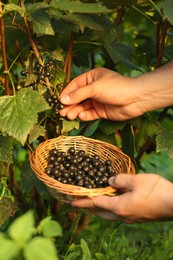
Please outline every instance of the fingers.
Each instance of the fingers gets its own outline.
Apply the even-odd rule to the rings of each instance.
[[[71,205],[76,207],[92,209],[98,208],[110,211],[115,211],[116,205],[117,202],[118,204],[118,196],[108,196],[104,195],[102,196],[98,196],[90,198],[88,197],[83,198],[79,199],[73,201]]]
[[[60,102],[65,105],[69,105],[78,103],[88,98],[92,98],[94,94],[91,85],[94,79],[94,73],[91,71],[80,75],[70,82],[67,87],[63,90],[60,96]]]
[[[59,111],[60,115],[62,116],[66,116],[71,120],[72,120],[78,117],[80,118],[80,114],[83,114],[81,120],[85,121],[88,119],[86,118],[85,120],[85,112],[86,110],[89,114],[91,109],[92,111],[92,103],[90,99],[89,99],[85,101],[76,105],[74,105],[66,106],[63,110]]]
[[[121,219],[113,213],[109,211],[101,209],[95,208],[97,209],[90,209],[90,213],[91,212],[95,215],[105,220],[114,221],[121,221]]]
[[[112,176],[109,180],[109,184],[114,187],[119,191],[125,192],[130,191],[133,189],[136,181],[136,175],[124,174],[118,174],[117,176],[113,177]]]

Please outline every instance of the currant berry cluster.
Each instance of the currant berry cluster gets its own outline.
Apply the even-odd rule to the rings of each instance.
[[[50,59],[50,61],[47,61],[44,65],[44,66],[41,65],[37,63],[35,66],[34,74],[37,75],[37,80],[38,82],[45,81],[45,78],[48,78],[50,82],[52,79],[52,74],[51,72],[53,67],[53,63]]]
[[[108,181],[110,177],[115,175],[115,170],[113,169],[111,161],[107,159],[103,163],[98,155],[89,155],[82,149],[77,151],[72,147],[70,147],[67,152],[63,152],[59,151],[55,148],[50,151],[47,160],[48,163],[46,168],[44,170],[47,175],[53,178],[62,183],[67,184],[75,185],[87,188],[103,188],[109,186]]]
[[[51,95],[52,96],[48,95],[47,94],[46,100],[52,109],[55,113],[59,113],[57,112],[64,107],[59,100],[58,96],[55,94]]]
[[[37,80],[33,80],[29,85],[31,87],[36,87],[37,84],[44,82],[46,78],[48,78],[50,82],[51,82],[51,81],[53,77],[52,72],[53,64],[54,63],[50,60],[46,62],[43,66],[37,63],[36,63],[34,67],[33,74],[37,76]],[[21,75],[25,77],[26,79],[30,75],[29,71],[26,69],[25,69],[21,71]]]

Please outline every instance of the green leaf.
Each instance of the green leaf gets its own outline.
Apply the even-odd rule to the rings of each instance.
[[[24,253],[25,259],[30,260],[34,260],[38,259],[43,260],[56,260],[60,259],[58,257],[56,248],[54,243],[47,238],[39,237],[35,237],[27,244],[26,245],[24,249]]]
[[[29,142],[30,144],[40,136],[44,136],[45,134],[45,128],[42,126],[35,124],[33,128],[31,130],[29,136]]]
[[[4,11],[6,12],[10,12],[14,11],[17,12],[22,16],[24,16],[25,12],[25,9],[22,7],[21,7],[18,5],[12,3],[10,4],[6,4],[4,7]]]
[[[52,26],[50,18],[47,12],[48,5],[47,4],[43,2],[44,3],[36,3],[25,5],[27,6],[26,9],[30,16],[33,23],[33,29],[34,33],[35,33],[40,36],[43,35],[53,35],[55,34]]]
[[[89,137],[93,135],[94,133],[98,128],[101,121],[102,120],[94,120],[96,121],[92,121],[87,124],[87,127],[83,133],[84,136]]]
[[[24,243],[32,237],[34,228],[34,215],[32,211],[28,211],[28,212],[14,220],[12,224],[10,226],[8,230],[9,236],[16,241],[22,243]]]
[[[43,219],[39,224],[38,228],[39,232],[41,232],[42,233],[44,237],[51,237],[49,238],[53,237],[62,236],[62,229],[59,223],[51,219],[51,217],[47,217]]]
[[[31,74],[26,78],[25,85],[26,86],[28,86],[32,83],[37,81],[37,76],[33,74]]]
[[[85,28],[86,27],[87,27],[94,30],[103,31],[103,27],[98,23],[94,21],[92,17],[84,14],[77,14],[69,13],[69,14],[62,16],[63,20],[73,23],[79,26],[81,31],[83,32]]]
[[[100,126],[101,130],[105,135],[109,135],[115,133],[119,130],[122,130],[124,127],[126,123],[124,122],[120,122],[108,120],[102,120]]]
[[[63,72],[65,71],[59,70],[56,72],[55,79],[53,81],[53,85],[55,86],[63,83],[66,77],[66,74]]]
[[[74,129],[79,129],[80,124],[79,123],[77,120],[74,120],[70,121],[72,120],[68,120],[64,118],[62,120],[62,128],[61,133],[63,134],[67,133],[73,129],[76,128]]]
[[[105,47],[111,58],[114,63],[116,64],[120,62],[121,62],[125,65],[131,67],[129,68],[134,69],[142,72],[142,71],[139,67],[132,63],[131,58],[132,53],[133,51],[133,47],[129,46],[119,42],[113,42],[109,44],[108,42],[108,45],[105,41]]]
[[[0,259],[7,260],[11,259],[15,259],[15,257],[17,253],[19,250],[19,248],[16,242],[12,240],[8,239],[4,236],[2,235],[4,234],[0,233],[0,243],[1,247],[0,254]]]
[[[22,191],[25,192],[29,192],[35,185],[35,187],[40,194],[44,194],[48,195],[49,194],[46,186],[43,182],[38,179],[36,175],[32,170],[30,166],[30,165],[29,161],[27,161],[22,165],[21,170],[21,179]]]
[[[171,0],[164,0],[163,3],[161,3],[163,10],[164,14],[173,26],[173,1]]]
[[[156,152],[160,152],[164,150],[168,150],[168,154],[172,159],[173,157],[173,131],[165,130],[167,129],[162,129],[159,133],[156,138]]]
[[[0,121],[0,125],[1,131],[15,138],[23,145],[25,144],[27,137],[29,133],[33,127],[34,124],[37,123],[38,113],[47,109],[49,109],[49,107],[47,103],[44,99],[44,98],[39,95],[38,92],[33,90],[29,88],[25,88],[19,91],[18,91],[16,95],[14,96],[4,96],[0,97],[0,115],[1,113]]]
[[[96,254],[95,252],[96,258],[98,260],[105,260],[105,255],[101,253],[97,252]]]
[[[11,138],[9,137],[4,136],[0,136],[0,161],[7,162],[11,163],[13,161],[12,158],[12,151],[13,147]]]
[[[151,137],[158,134],[160,130],[161,127],[158,121],[151,118],[143,118],[141,117],[140,125],[138,121],[138,133],[136,135],[136,141],[137,147],[141,147],[146,141],[149,136]]]
[[[130,157],[133,162],[134,162],[134,153],[135,149],[134,140],[134,135],[132,126],[130,124],[126,124],[124,128],[123,128],[121,132],[122,142],[122,151]]]
[[[71,13],[83,13],[87,14],[100,13],[108,13],[111,11],[107,7],[102,5],[99,3],[84,3],[80,1],[76,1],[64,0],[63,1],[55,0],[56,1],[51,1],[53,2],[49,5],[55,8],[57,8],[63,11],[67,11]]]
[[[64,57],[62,51],[62,49],[59,49],[52,52],[52,58],[58,60],[56,61],[60,61],[64,62]],[[62,70],[61,72],[63,72]]]
[[[82,256],[82,260],[92,260],[92,257],[88,246],[84,239],[81,239],[81,243],[80,241],[81,245],[81,247],[83,255]]]

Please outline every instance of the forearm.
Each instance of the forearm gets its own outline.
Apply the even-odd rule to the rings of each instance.
[[[171,106],[173,105],[173,61],[169,63],[147,74],[140,76],[139,77],[135,79],[137,84],[138,91],[139,95],[140,93],[138,102],[140,102],[144,113],[148,111],[166,107]]]

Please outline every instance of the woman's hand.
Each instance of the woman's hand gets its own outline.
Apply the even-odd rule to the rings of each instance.
[[[59,113],[63,116],[67,116],[71,120],[77,117],[84,121],[97,119],[102,118],[114,120],[124,120],[141,115],[143,112],[138,106],[139,99],[138,95],[134,89],[133,84],[133,79],[122,76],[119,74],[110,70],[102,68],[98,68],[85,73],[72,80],[60,95],[60,100],[62,104],[68,105]]]
[[[148,221],[165,220],[173,220],[173,184],[167,180],[155,174],[140,174],[134,175],[124,174],[120,174],[115,177],[111,177],[109,181],[110,185],[116,188],[122,195],[112,196],[101,196],[89,198],[88,197],[84,198],[78,199],[72,202],[73,206],[89,209],[91,211],[96,215],[102,218],[107,220],[118,221],[126,223],[144,222]]]
[[[65,105],[65,108],[60,111],[60,116],[66,116],[71,120],[77,117],[84,121],[93,120],[103,118],[113,120],[127,120],[141,115],[146,112],[159,108],[162,108],[173,104],[173,79],[172,75],[173,67],[173,62],[172,62],[152,72],[135,78],[131,78],[123,76],[116,72],[107,69],[101,68],[94,69],[79,76],[72,80],[62,92],[60,98],[61,103]]]

